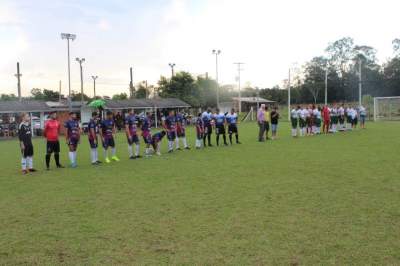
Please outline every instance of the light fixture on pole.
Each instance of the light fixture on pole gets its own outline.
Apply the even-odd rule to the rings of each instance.
[[[244,70],[240,67],[245,63],[237,62],[239,63],[235,63],[233,64],[237,65],[238,76],[237,79],[238,83],[239,97],[239,106],[238,110],[239,114],[241,113],[242,109],[241,92],[241,71]]]
[[[64,41],[65,38],[67,41],[67,46],[68,64],[68,81],[69,91],[68,98],[69,108],[70,112],[72,110],[71,97],[71,89],[70,72],[70,40],[72,41],[76,39],[76,35],[75,34],[65,33],[61,33],[61,37]]]
[[[216,49],[212,50],[212,54],[215,55],[216,59],[216,74],[217,90],[217,94],[216,92],[217,100],[217,106],[219,109],[219,85],[218,68],[218,57],[221,53],[221,50],[214,50]]]
[[[174,63],[169,63],[169,65],[171,68],[171,74],[172,72],[171,78],[174,77],[174,67],[177,65]]]
[[[83,91],[83,70],[82,65],[85,61],[85,58],[76,58],[76,61],[79,63],[80,67],[81,84],[81,105],[83,105],[84,99],[83,94],[84,96]]]
[[[92,77],[94,84],[93,83],[94,87],[94,98],[96,98],[96,78],[97,80],[98,76],[92,76]]]

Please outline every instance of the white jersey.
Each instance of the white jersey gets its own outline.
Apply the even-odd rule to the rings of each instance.
[[[320,112],[317,108],[315,113],[314,111],[314,114],[316,118],[321,120],[322,117],[321,112],[321,110]]]
[[[291,114],[291,118],[296,119],[298,119],[299,115],[297,110],[296,109],[292,109]]]
[[[312,112],[313,116],[317,117],[318,119],[318,114],[319,110],[318,109],[314,109]]]
[[[340,107],[338,110],[338,112],[340,116],[344,116],[345,115],[345,111],[343,107]]]
[[[366,108],[362,106],[360,106],[359,109],[360,116],[366,116]]]
[[[301,112],[301,116],[299,116],[303,119],[305,119],[307,117],[308,113],[307,109],[302,109]]]

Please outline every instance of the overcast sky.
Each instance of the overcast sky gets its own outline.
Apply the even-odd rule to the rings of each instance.
[[[322,55],[328,43],[346,36],[354,37],[356,44],[374,46],[378,51],[378,57],[382,62],[392,55],[392,40],[400,37],[399,17],[400,1],[396,0],[243,0],[93,0],[0,0],[0,93],[16,93],[16,61],[21,63],[23,95],[28,95],[32,87],[57,89],[59,80],[63,82],[63,93],[67,93],[67,58],[66,41],[61,41],[60,32],[76,33],[77,38],[71,45],[71,58],[85,57],[84,69],[85,93],[92,95],[92,75],[99,75],[97,90],[102,96],[128,91],[130,65],[134,67],[134,83],[145,80],[155,83],[161,75],[170,76],[169,62],[176,63],[176,71],[185,70],[197,75],[209,72],[210,76],[215,77],[215,58],[211,53],[211,49],[221,49],[220,64],[220,83],[235,84],[236,68],[233,63],[238,61],[246,63],[242,76],[243,81],[259,87],[271,87],[282,82],[287,76],[288,68],[294,63],[301,64],[315,56]],[[77,62],[71,61],[72,88],[79,91],[80,86],[79,67]]]

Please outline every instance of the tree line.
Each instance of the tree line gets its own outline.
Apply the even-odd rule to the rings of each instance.
[[[359,71],[361,63],[363,94],[368,97],[391,96],[400,96],[400,39],[393,40],[393,56],[380,64],[377,58],[377,50],[371,46],[355,44],[354,40],[348,36],[330,43],[326,48],[324,55],[316,56],[301,66],[291,69],[292,75],[290,86],[292,103],[320,103],[324,102],[325,78],[327,73],[328,95],[328,102],[352,102],[358,100]],[[216,107],[216,96],[218,85],[215,80],[202,76],[195,77],[187,72],[179,72],[170,78],[162,76],[156,85],[148,85],[142,82],[135,85],[130,94],[124,93],[116,94],[111,97],[105,96],[96,98],[120,100],[132,98],[142,99],[153,97],[168,97],[179,98],[194,107],[207,106]],[[283,104],[287,103],[289,83],[287,79],[283,85],[270,88],[259,88],[248,85],[242,89],[242,97],[254,97],[259,96]],[[55,90],[33,88],[29,99],[52,101],[57,101],[61,95]],[[233,97],[239,96],[235,85],[220,85],[219,90],[220,102],[231,102]],[[17,100],[16,94],[0,94],[0,100]],[[73,91],[71,97],[73,101],[81,101],[81,93]],[[84,95],[86,102],[91,100],[90,96]]]

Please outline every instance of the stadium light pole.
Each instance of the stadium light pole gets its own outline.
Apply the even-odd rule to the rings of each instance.
[[[83,105],[84,98],[83,97],[83,70],[82,65],[85,61],[85,58],[76,58],[77,63],[78,62],[80,66],[80,70],[81,84],[81,105]]]
[[[169,65],[171,68],[171,78],[174,77],[174,67],[177,65],[174,63],[169,63]]]
[[[362,61],[360,57],[359,59],[359,106],[363,105],[362,104]]]
[[[92,76],[94,88],[94,99],[96,96],[96,79],[99,77],[97,76]]]
[[[70,40],[73,41],[76,39],[76,35],[75,34],[65,33],[61,33],[61,39],[66,39],[67,41],[67,46],[68,64],[68,83],[69,89],[68,100],[69,108],[70,112],[72,110],[71,95],[71,89],[70,72]]]
[[[240,114],[242,109],[241,92],[241,71],[244,70],[240,67],[245,63],[238,62],[233,64],[237,65],[238,75],[237,79],[238,83],[239,97],[239,114]]]
[[[214,49],[213,51],[212,49],[212,54],[215,55],[216,59],[216,74],[217,90],[217,94],[216,92],[217,100],[217,105],[218,109],[220,105],[219,102],[219,84],[218,67],[218,57],[221,53],[221,50],[218,50]]]

